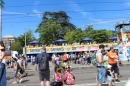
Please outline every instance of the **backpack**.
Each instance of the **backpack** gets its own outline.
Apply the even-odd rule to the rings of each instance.
[[[42,70],[46,70],[47,66],[47,61],[46,52],[43,56],[43,54],[40,55],[39,64],[39,69]]]
[[[97,67],[98,66],[98,62],[96,57],[96,53],[93,53],[90,57],[92,65]]]
[[[74,85],[75,83],[75,79],[74,75],[70,73],[66,73],[65,75],[66,79],[66,84],[69,85]]]

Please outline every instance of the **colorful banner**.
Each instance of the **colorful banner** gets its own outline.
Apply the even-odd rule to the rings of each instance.
[[[90,46],[85,45],[87,46],[81,45],[77,45],[79,46],[62,46],[48,47],[46,48],[48,53],[54,53],[67,52],[75,52],[84,51],[88,51],[89,47]],[[27,48],[27,54],[34,54],[42,52],[41,51],[41,47],[36,47],[38,48]],[[23,52],[24,52],[24,51],[23,50]]]
[[[94,51],[98,50],[98,48],[99,44],[91,44],[89,45],[82,45],[70,46],[72,45],[68,46],[60,46],[48,47],[46,48],[48,53],[57,53],[70,52],[76,52],[89,51]],[[41,53],[41,47],[31,47],[33,48],[29,47],[31,48],[28,47],[26,50],[27,52],[25,53],[30,54],[36,54]],[[103,44],[107,47],[104,48],[107,50],[111,49],[109,48],[113,46],[116,50],[118,47],[118,45],[116,44],[105,44],[107,45]],[[23,50],[23,54],[25,54],[24,48]]]

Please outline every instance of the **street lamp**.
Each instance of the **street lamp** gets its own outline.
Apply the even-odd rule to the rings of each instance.
[[[3,0],[0,0],[0,41],[2,41],[2,8],[4,7],[4,3]]]

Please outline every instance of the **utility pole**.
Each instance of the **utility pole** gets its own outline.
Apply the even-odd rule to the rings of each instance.
[[[24,46],[25,50],[25,58],[26,56],[26,27],[25,30],[25,48]]]
[[[2,41],[2,9],[4,6],[4,2],[1,0],[0,1],[0,41]]]

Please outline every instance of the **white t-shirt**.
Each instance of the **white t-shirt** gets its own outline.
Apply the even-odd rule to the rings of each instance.
[[[6,59],[4,59],[3,58],[2,63],[6,64]]]
[[[17,61],[20,67],[23,67],[23,63],[21,59],[18,59]]]
[[[103,59],[102,53],[99,51],[98,50],[96,54],[97,62],[99,58],[102,58]],[[103,66],[103,63],[98,63],[98,66]]]

